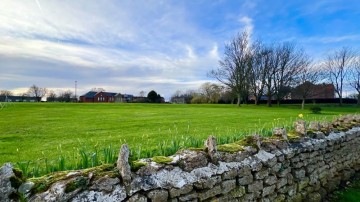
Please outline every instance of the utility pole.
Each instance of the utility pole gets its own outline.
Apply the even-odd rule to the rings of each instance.
[[[77,81],[75,81],[75,99],[77,103]]]

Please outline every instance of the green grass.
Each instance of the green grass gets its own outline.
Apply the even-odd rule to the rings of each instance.
[[[41,160],[43,165],[47,161],[56,162],[58,168],[69,168],[90,166],[97,163],[109,163],[116,158],[118,150],[123,143],[127,143],[131,149],[134,157],[150,157],[156,155],[162,156],[168,153],[174,153],[177,149],[185,147],[202,146],[205,139],[210,135],[216,136],[221,144],[241,138],[241,134],[265,133],[273,127],[291,125],[300,113],[304,114],[304,119],[313,120],[330,120],[339,114],[360,113],[360,108],[351,105],[347,105],[341,108],[334,105],[321,105],[322,109],[321,114],[312,114],[308,109],[300,110],[300,105],[286,105],[279,107],[275,106],[271,108],[264,106],[244,105],[239,108],[233,105],[182,105],[160,104],[92,104],[70,103],[15,103],[0,110],[0,164],[7,162],[19,162],[25,169],[28,161]],[[71,157],[78,160],[73,166],[69,166],[67,160]]]
[[[356,173],[352,180],[351,178],[351,183],[347,186],[343,187],[338,190],[337,190],[329,196],[329,201],[334,202],[356,202],[360,201],[360,174],[358,173]]]

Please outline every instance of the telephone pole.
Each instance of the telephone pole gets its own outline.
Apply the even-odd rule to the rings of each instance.
[[[75,81],[75,99],[77,103],[77,81]]]

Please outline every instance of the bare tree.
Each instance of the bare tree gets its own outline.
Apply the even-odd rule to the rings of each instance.
[[[321,78],[321,75],[320,68],[314,66],[309,63],[309,65],[305,66],[301,71],[299,74],[298,81],[300,85],[299,85],[295,88],[293,92],[301,97],[302,102],[301,109],[304,109],[306,99],[311,96],[316,96],[314,93],[315,88],[315,84],[318,83]]]
[[[62,92],[61,92],[58,98],[60,102],[71,102],[71,99],[73,95],[73,92],[71,90],[67,90]]]
[[[252,62],[253,64],[251,69],[250,70],[251,72],[249,78],[250,89],[249,87],[250,93],[254,96],[255,104],[256,105],[258,105],[258,103],[262,95],[264,95],[264,91],[266,86],[266,80],[270,73],[270,66],[272,50],[271,47],[266,46],[264,45],[259,41],[254,44],[253,45]]]
[[[45,88],[39,87],[34,84],[29,88],[28,93],[28,95],[31,96],[35,97],[39,103],[40,100],[41,102],[41,98],[45,96],[47,93],[47,89]]]
[[[146,92],[142,90],[142,91],[139,92],[139,96],[141,97],[145,97]]]
[[[237,104],[239,107],[242,100],[246,100],[249,93],[249,89],[248,78],[250,74],[249,59],[251,54],[249,50],[250,43],[249,41],[250,37],[248,33],[244,31],[232,39],[230,43],[225,45],[225,55],[223,60],[219,61],[220,67],[216,70],[212,70],[209,74],[211,77],[216,79],[223,84],[231,89],[236,93],[238,99]]]
[[[4,97],[8,96],[12,96],[14,94],[10,91],[8,90],[1,90],[0,92],[0,96],[4,96]]]
[[[267,59],[267,72],[265,80],[265,87],[267,99],[267,106],[271,107],[272,105],[272,97],[274,96],[275,92],[274,80],[275,74],[276,73],[279,61],[278,57],[280,56],[277,54],[276,53],[274,44],[273,44],[269,46],[269,49],[266,55]]]
[[[328,55],[324,65],[325,68],[328,73],[330,81],[334,86],[335,93],[338,95],[340,103],[339,104],[341,107],[342,103],[342,97],[343,91],[344,81],[348,76],[350,72],[350,67],[354,61],[356,55],[354,51],[350,48],[346,47],[344,47],[339,50],[338,50],[333,53]]]
[[[273,74],[274,94],[277,100],[278,106],[281,100],[290,93],[291,87],[295,84],[299,74],[309,63],[309,59],[303,50],[297,48],[293,43],[286,42],[277,46],[275,53],[276,54],[275,58],[277,61],[273,64],[277,64],[276,69]]]
[[[352,70],[351,74],[352,76],[350,84],[357,92],[357,105],[360,105],[360,55],[358,55],[356,59],[354,61]]]
[[[48,96],[47,99],[48,102],[54,102],[55,101],[57,97],[56,93],[52,90],[50,90],[47,95]]]
[[[199,90],[201,95],[205,98],[203,100],[207,103],[218,103],[219,99],[220,99],[222,90],[222,86],[218,85],[214,83],[207,82],[203,84],[202,84]]]

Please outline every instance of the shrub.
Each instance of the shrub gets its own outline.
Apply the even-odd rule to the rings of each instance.
[[[313,114],[320,114],[321,112],[321,107],[317,106],[313,106],[315,107],[311,107],[310,110]]]

